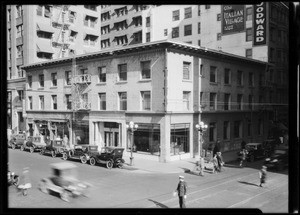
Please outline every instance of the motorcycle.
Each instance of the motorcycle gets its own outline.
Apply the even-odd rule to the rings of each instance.
[[[15,172],[8,171],[8,185],[11,186],[11,185],[18,186],[19,184],[19,176],[14,173]]]

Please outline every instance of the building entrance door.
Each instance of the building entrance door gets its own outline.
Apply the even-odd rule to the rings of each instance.
[[[111,132],[105,131],[105,146],[113,146],[113,132]]]

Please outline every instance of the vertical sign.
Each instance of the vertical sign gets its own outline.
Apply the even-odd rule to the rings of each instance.
[[[244,14],[245,6],[243,5],[222,5],[222,33],[223,35],[226,34],[238,32],[243,31],[245,27],[245,21]]]
[[[254,5],[253,6],[254,17],[253,18],[253,45],[262,45],[266,44],[266,4],[267,3],[263,2],[262,3]]]

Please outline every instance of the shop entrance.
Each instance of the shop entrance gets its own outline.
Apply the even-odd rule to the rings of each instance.
[[[104,140],[105,146],[116,146],[114,147],[120,146],[119,135],[119,125],[118,123],[110,122],[104,122]]]

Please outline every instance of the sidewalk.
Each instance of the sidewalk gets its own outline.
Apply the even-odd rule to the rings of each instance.
[[[159,162],[157,156],[157,159],[152,159],[142,158],[138,156],[133,155],[134,159],[133,160],[133,166],[130,166],[130,156],[124,156],[125,163],[124,167],[125,169],[138,170],[146,172],[159,173],[182,173],[193,170],[196,162],[196,158],[191,158],[180,160],[175,161],[171,161],[166,163]],[[235,151],[231,151],[233,152],[227,152],[223,153],[223,159],[225,163],[230,163],[236,160],[237,156]]]

